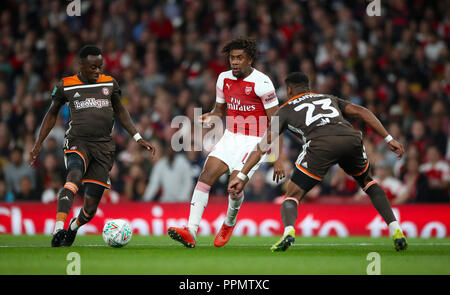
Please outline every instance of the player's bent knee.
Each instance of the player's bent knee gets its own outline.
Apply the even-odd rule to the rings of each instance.
[[[301,188],[296,184],[292,181],[290,181],[288,185],[287,191],[285,195],[285,200],[291,199],[297,202],[297,204],[301,201],[304,196],[305,196],[306,192],[305,190]]]
[[[364,174],[360,176],[354,177],[355,180],[363,190],[367,189],[369,184],[373,184],[373,178],[367,173]]]
[[[283,201],[284,206],[289,206],[289,202],[286,201],[291,201],[295,202],[298,207],[300,200],[298,198],[292,197],[285,197]]]
[[[69,153],[66,157],[66,162],[67,160],[66,167],[69,172],[69,173],[73,171],[80,171],[81,175],[85,169],[84,162],[80,155],[79,155],[75,153]]]
[[[80,185],[82,181],[83,174],[82,170],[75,168],[73,168],[68,171],[66,179],[68,180],[66,181],[72,182],[80,186]]]
[[[215,182],[223,173],[219,173],[215,171],[212,171],[212,169],[206,169],[204,168],[200,174],[198,181],[206,184],[210,186],[212,186]]]
[[[91,219],[95,216],[97,210],[97,206],[85,206],[84,209],[84,211],[88,218]]]
[[[97,199],[95,200],[100,200],[102,197],[103,193],[105,189],[103,186],[93,183],[85,183],[85,194],[90,197]]]

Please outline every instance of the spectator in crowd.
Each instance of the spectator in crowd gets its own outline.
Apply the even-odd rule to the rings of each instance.
[[[63,176],[57,175],[58,174],[53,174],[46,188],[43,192],[41,196],[41,199],[42,203],[50,203],[54,202],[56,203],[59,190],[64,185],[63,182]]]
[[[418,120],[414,122],[413,123],[411,127],[411,137],[410,144],[415,146],[418,150],[419,156],[420,156],[422,161],[425,159],[425,155],[427,144],[427,139],[425,126],[423,122]]]
[[[442,100],[435,100],[432,105],[430,116],[428,123],[430,134],[429,132],[428,136],[430,140],[430,144],[437,147],[441,155],[446,155],[448,137],[445,131],[446,126],[448,130],[449,122],[448,120],[445,120],[446,114],[448,108]]]
[[[59,164],[57,158],[53,153],[48,153],[43,160],[42,166],[38,170],[39,177],[38,181],[43,190],[45,190],[52,187],[55,178],[62,177],[64,176],[64,167]]]
[[[265,177],[263,172],[261,171],[256,171],[253,176],[248,185],[248,188],[245,193],[245,200],[248,201],[270,201],[273,199],[270,187],[265,181]]]
[[[12,147],[17,146],[26,151],[38,132],[37,128],[50,103],[52,89],[61,76],[71,76],[80,70],[76,52],[85,44],[95,44],[103,48],[105,70],[114,76],[123,91],[123,102],[145,139],[169,145],[168,131],[174,116],[187,116],[193,122],[194,107],[209,109],[214,104],[217,75],[227,69],[227,59],[219,50],[231,39],[243,35],[256,38],[260,57],[254,67],[268,73],[274,83],[280,102],[285,99],[284,77],[288,71],[300,70],[307,74],[315,92],[332,94],[372,110],[384,124],[389,124],[389,132],[407,147],[415,147],[421,168],[430,163],[425,157],[430,146],[436,146],[442,158],[450,160],[449,112],[450,79],[448,10],[445,1],[417,1],[413,6],[404,1],[381,1],[383,16],[370,17],[365,14],[366,1],[243,1],[239,0],[221,1],[161,1],[83,1],[82,17],[69,17],[60,1],[41,1],[37,6],[28,1],[11,0],[5,2],[0,13],[0,176],[10,190],[6,167],[14,155]],[[118,123],[112,132],[116,142],[117,170],[113,178],[121,200],[141,200],[150,176],[157,163],[137,154],[124,129]],[[408,170],[406,160],[397,160],[379,144],[383,139],[378,137],[366,126],[356,126],[363,131],[367,154],[372,165],[383,159],[399,178]],[[41,170],[48,154],[55,155],[59,168],[63,162],[62,146],[69,116],[68,107],[63,107],[55,127],[45,143],[38,165]],[[344,179],[339,177],[339,169],[330,171],[330,180],[335,176],[335,191],[320,186],[315,190],[323,194],[342,192]],[[44,192],[51,181],[41,183],[37,173],[29,178],[36,192]],[[204,162],[207,152],[188,153],[190,165]],[[290,162],[295,160],[296,143],[285,141]],[[273,198],[282,194],[284,184],[273,186],[267,181]],[[226,179],[212,191],[226,194]],[[271,171],[262,167],[260,172],[267,178]],[[435,180],[430,183],[430,191],[436,191]],[[21,178],[14,178],[18,190]]]
[[[36,183],[35,172],[28,164],[23,161],[23,149],[19,147],[14,147],[11,153],[11,162],[4,167],[4,172],[7,190],[13,194],[15,199],[20,193],[26,193],[27,195],[32,191],[36,189]],[[22,188],[30,189],[26,192],[22,192]]]
[[[13,193],[8,192],[6,184],[4,180],[0,179],[0,202],[12,202],[14,198],[15,197],[11,194]]]
[[[399,204],[407,201],[407,191],[400,180],[392,176],[390,170],[391,170],[385,161],[380,161],[375,163],[374,172],[374,176],[373,178],[380,186],[385,192],[387,197],[392,204]],[[362,199],[366,194],[360,189],[358,193],[354,196],[357,201],[363,200]]]
[[[355,180],[347,174],[346,174],[342,168],[338,167],[334,173],[331,179],[330,184],[330,189],[331,187],[329,194],[339,195],[344,196],[348,196],[353,195],[358,191],[359,187]]]
[[[401,179],[406,190],[406,193],[399,198],[397,198],[398,203],[413,202],[420,203],[429,202],[429,189],[428,180],[425,174],[421,173],[419,170],[419,161],[418,157],[407,157],[405,164],[405,170],[402,174]]]
[[[32,178],[29,176],[24,176],[20,178],[20,182],[19,183],[20,187],[19,191],[15,194],[14,199],[16,201],[41,201],[41,194],[35,191],[37,190],[33,189],[32,182]]]
[[[429,190],[429,196],[428,201],[433,202],[449,202],[450,200],[449,192],[450,176],[450,168],[448,162],[443,160],[438,148],[435,146],[428,146],[426,153],[426,162],[420,165],[419,171],[425,174],[427,178],[428,182]]]
[[[139,201],[144,196],[147,182],[147,178],[143,170],[140,166],[136,164],[132,164],[127,173],[125,177],[125,181],[124,190],[125,200],[130,201]]]
[[[193,187],[193,179],[191,173],[191,167],[186,156],[182,153],[175,153],[170,145],[165,145],[163,148],[165,155],[156,163],[148,180],[148,184],[142,197],[143,201],[153,201],[157,196],[159,189],[162,189],[161,195],[157,197],[159,202],[188,202],[190,199]]]

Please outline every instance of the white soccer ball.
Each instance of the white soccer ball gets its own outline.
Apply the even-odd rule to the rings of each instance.
[[[102,236],[106,244],[112,247],[118,248],[123,247],[129,243],[132,237],[132,230],[129,224],[125,220],[119,219],[115,219],[109,221],[105,224],[102,232]]]

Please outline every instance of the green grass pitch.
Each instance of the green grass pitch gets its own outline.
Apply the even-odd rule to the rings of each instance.
[[[70,261],[66,259],[70,252],[77,252],[80,256],[81,274],[90,275],[223,275],[300,275],[304,274],[315,275],[366,275],[368,266],[372,261],[366,259],[369,252],[377,252],[380,256],[381,275],[450,275],[450,239],[408,239],[408,249],[403,252],[395,252],[391,239],[362,237],[341,238],[297,237],[294,245],[285,252],[271,253],[270,246],[280,237],[233,237],[227,245],[221,248],[213,247],[213,236],[200,236],[195,249],[188,249],[166,236],[134,236],[127,247],[117,249],[106,246],[100,235],[78,236],[73,246],[69,248],[50,248],[50,235],[22,236],[0,235],[0,275],[64,275]]]

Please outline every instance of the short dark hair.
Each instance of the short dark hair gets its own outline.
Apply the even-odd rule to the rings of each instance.
[[[23,154],[24,150],[21,146],[17,145],[13,147],[11,151],[11,153],[16,152],[21,153],[19,154]]]
[[[97,46],[93,45],[86,45],[82,47],[80,51],[79,56],[81,59],[85,59],[88,55],[96,55],[94,56],[101,55],[102,53],[101,51]]]
[[[289,74],[288,75],[285,80],[286,85],[289,86],[300,87],[309,88],[309,80],[306,74],[305,74],[301,72],[293,72]]]
[[[239,37],[241,38],[234,39],[225,45],[222,50],[222,53],[229,55],[232,50],[240,49],[245,51],[252,61],[255,61],[257,57],[257,44],[255,40],[253,39]]]

